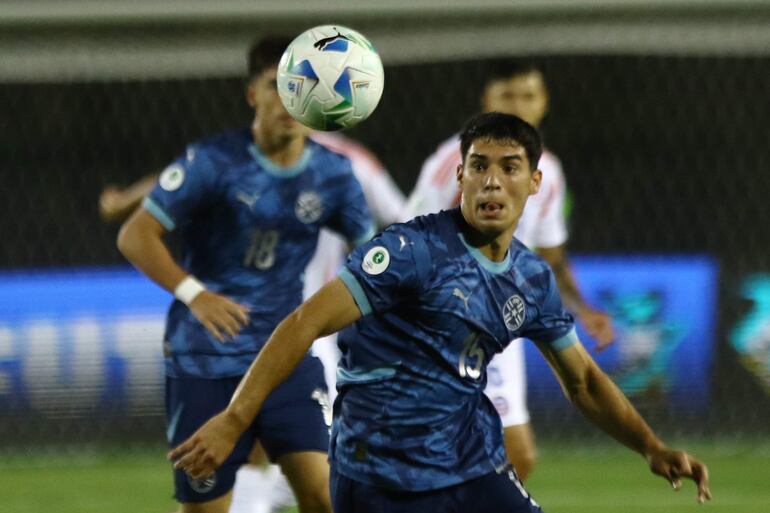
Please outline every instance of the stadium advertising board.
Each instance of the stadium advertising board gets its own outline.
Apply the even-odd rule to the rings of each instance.
[[[163,387],[162,343],[164,316],[171,296],[130,269],[81,269],[56,272],[3,273],[0,279],[0,407],[7,412],[28,412],[50,418],[87,416],[93,412],[111,411],[119,415],[158,415],[162,413]],[[645,397],[697,410],[706,407],[715,339],[717,267],[709,258],[689,257],[595,257],[574,259],[577,278],[589,302],[612,313],[619,337],[617,343],[596,356],[599,362],[631,397]],[[528,381],[533,396],[529,403],[545,398],[551,404],[559,404],[560,390],[545,363],[532,344],[527,344]],[[748,337],[746,329],[733,338],[739,346]],[[590,348],[593,344],[581,330],[580,334]]]

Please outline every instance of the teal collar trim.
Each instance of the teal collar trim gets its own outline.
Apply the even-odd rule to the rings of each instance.
[[[511,262],[510,248],[503,261],[499,262],[492,261],[488,258],[476,248],[468,244],[461,232],[457,234],[463,244],[484,269],[494,274],[499,274],[508,270]]]
[[[258,164],[270,174],[279,178],[292,178],[302,173],[305,169],[312,155],[312,150],[307,145],[296,163],[290,166],[285,167],[277,165],[263,154],[253,142],[248,147],[249,152]]]

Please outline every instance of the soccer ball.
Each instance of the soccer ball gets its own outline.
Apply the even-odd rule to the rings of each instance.
[[[358,32],[339,25],[326,25],[309,29],[294,39],[285,51],[278,65],[277,84],[279,95],[283,104],[292,117],[309,127],[320,130],[332,131],[350,128],[370,116],[377,106],[383,91],[384,73],[379,55],[369,41]]]

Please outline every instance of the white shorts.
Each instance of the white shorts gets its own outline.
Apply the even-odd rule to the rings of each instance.
[[[329,336],[316,340],[311,347],[312,354],[321,360],[324,368],[324,373],[327,386],[330,404],[333,404],[337,394],[336,387],[336,373],[338,361],[340,356],[340,352],[337,346],[337,335],[336,333]]]
[[[507,427],[529,423],[530,418],[526,403],[526,375],[524,357],[524,339],[514,339],[503,352],[495,355],[487,367],[488,381],[485,393],[492,402],[500,415],[503,427]]]

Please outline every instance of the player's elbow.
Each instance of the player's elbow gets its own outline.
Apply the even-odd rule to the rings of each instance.
[[[141,253],[141,236],[140,238],[136,225],[129,220],[122,225],[117,237],[116,245],[118,249],[124,257],[130,261],[134,261],[137,256]]]

